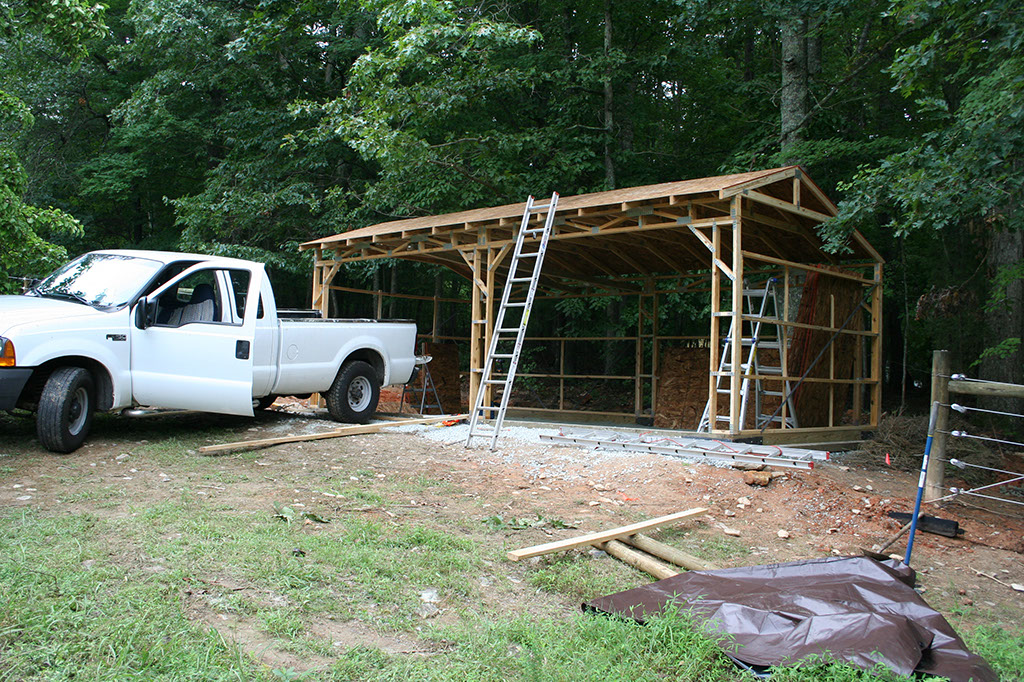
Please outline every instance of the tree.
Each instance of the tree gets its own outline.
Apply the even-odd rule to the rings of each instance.
[[[7,80],[0,81],[0,235],[0,294],[16,290],[17,286],[9,276],[42,275],[66,256],[63,249],[47,241],[47,235],[79,232],[82,228],[73,217],[57,209],[38,207],[24,200],[28,187],[28,176],[18,154],[17,143],[33,125],[34,119],[29,109],[21,99],[9,93]],[[82,57],[86,42],[103,34],[102,8],[80,0],[49,0],[45,2],[0,2],[0,53],[9,54],[29,49],[31,43],[41,42],[73,58]]]
[[[1021,203],[1024,196],[1024,56],[1024,9],[1017,3],[1000,0],[930,2],[907,0],[894,4],[894,17],[903,24],[924,27],[920,40],[898,51],[890,67],[902,95],[919,103],[918,114],[928,128],[905,149],[861,170],[844,188],[849,192],[839,219],[829,229],[837,243],[851,227],[877,224],[883,229],[907,238],[919,232],[944,241],[966,233],[983,243],[989,277],[971,278],[976,283],[988,284],[988,350],[982,369],[987,378],[1022,383],[1020,340],[1024,334],[1024,303],[1021,230],[1024,226]],[[969,279],[951,284],[949,299],[968,288]]]

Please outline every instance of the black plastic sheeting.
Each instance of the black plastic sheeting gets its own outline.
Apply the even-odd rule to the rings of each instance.
[[[589,601],[582,608],[631,618],[640,622],[671,604],[688,611],[711,631],[729,635],[719,643],[731,657],[751,666],[791,665],[810,655],[824,655],[867,670],[879,663],[902,675],[921,673],[943,676],[955,682],[973,680],[980,682],[997,681],[998,677],[982,658],[970,652],[943,616],[931,608],[912,588],[915,571],[897,561],[879,562],[866,557],[839,557],[730,569],[688,572],[641,587]]]

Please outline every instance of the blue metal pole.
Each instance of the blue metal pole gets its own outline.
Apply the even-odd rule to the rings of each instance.
[[[924,455],[922,461],[914,510],[911,520],[908,543],[904,563],[909,566],[914,542],[915,533],[923,497],[926,475],[940,404],[937,400],[932,405]]]

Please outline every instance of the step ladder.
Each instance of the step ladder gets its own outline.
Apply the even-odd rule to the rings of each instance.
[[[445,414],[438,394],[430,372],[429,366],[432,356],[428,355],[417,355],[415,359],[415,366],[420,370],[413,380],[404,385],[399,410],[400,412],[407,401],[410,406],[415,405],[418,396],[419,405],[418,414],[425,415],[427,410],[436,408],[439,414]],[[422,376],[422,383],[418,381]],[[427,402],[432,398],[433,402]]]
[[[782,367],[769,365],[760,360],[758,350],[763,349],[773,349],[779,351],[780,363],[784,344],[788,343],[786,329],[778,323],[780,319],[776,278],[769,278],[762,289],[745,284],[743,294],[746,311],[743,315],[755,319],[747,322],[750,328],[750,336],[742,336],[740,353],[745,352],[745,361],[740,364],[742,374],[739,425],[740,430],[745,427],[751,389],[753,383],[755,408],[755,428],[763,429],[774,423],[784,424],[785,428],[797,428],[797,418],[790,379],[784,377]],[[715,390],[718,395],[729,396],[733,347],[733,334],[738,317],[733,314],[727,335],[723,341],[718,369],[715,375]],[[764,405],[766,397],[776,397],[786,403],[786,417],[766,414]],[[708,432],[712,430],[710,414],[712,401],[709,397],[698,426],[697,432]],[[776,375],[780,377],[782,391],[768,390],[764,386],[768,380],[757,377]],[[715,421],[730,423],[730,414],[716,414]],[[728,413],[731,401],[725,401],[725,406]]]
[[[528,198],[514,247],[476,397],[474,408],[471,412],[466,447],[477,437],[490,437],[490,449],[494,450],[506,413],[528,323],[557,207],[559,195],[555,191],[546,205],[536,205],[532,195]],[[535,215],[547,212],[542,226],[530,227]],[[493,424],[488,428],[480,421],[493,417]],[[500,403],[496,407],[493,403],[500,391]],[[521,293],[525,284],[526,288],[525,297]]]

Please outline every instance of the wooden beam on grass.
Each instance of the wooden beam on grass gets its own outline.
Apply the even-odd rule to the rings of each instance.
[[[241,449],[256,449],[275,445],[333,438],[346,436],[376,433],[384,429],[396,426],[433,423],[450,420],[459,420],[464,419],[469,415],[441,415],[427,418],[413,419],[407,419],[382,423],[355,425],[325,432],[310,434],[244,441],[208,446],[198,448],[198,454],[208,454]]]
[[[637,551],[617,540],[610,540],[598,545],[599,548],[633,567],[645,572],[660,580],[675,576],[680,573],[655,558],[641,552]]]
[[[598,544],[630,536],[641,531],[666,525],[707,512],[707,508],[695,508],[689,510],[668,515],[630,525],[568,539],[556,541],[523,549],[511,551],[507,555],[510,560],[514,561],[590,545]]]
[[[689,570],[716,570],[722,567],[713,563],[704,561],[683,551],[652,539],[642,534],[637,534],[623,538],[623,542],[665,561]]]

